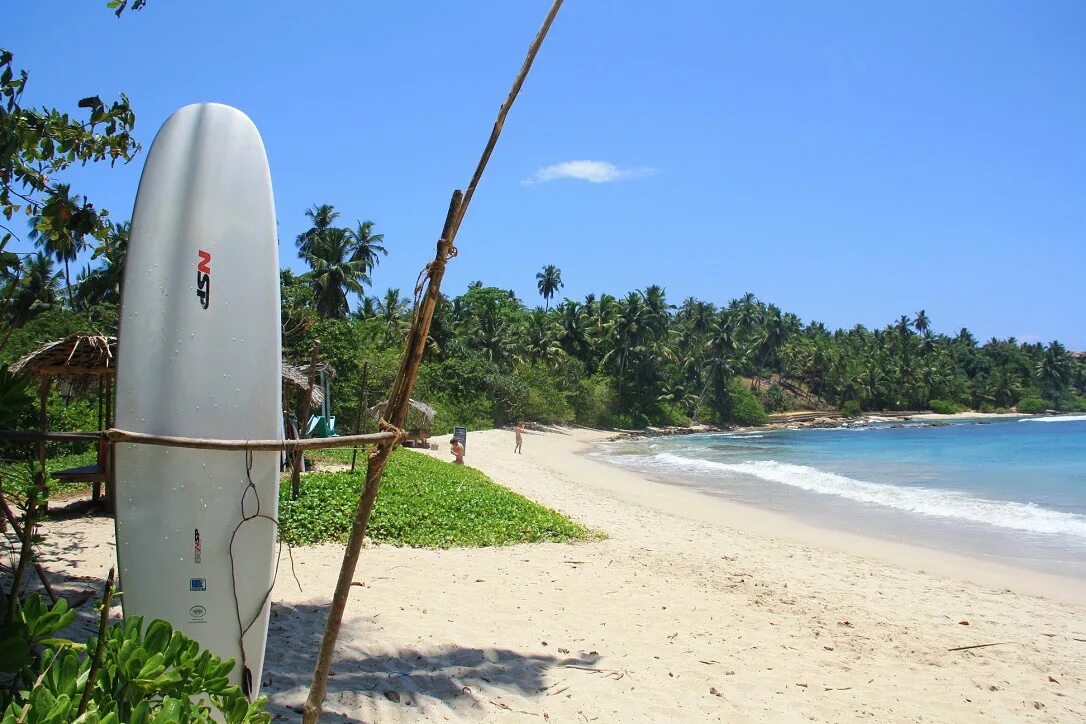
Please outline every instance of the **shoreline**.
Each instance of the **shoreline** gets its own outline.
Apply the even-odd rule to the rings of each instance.
[[[745,432],[763,430],[825,428],[864,426],[873,423],[918,421],[934,423],[958,420],[1024,418],[1041,416],[1022,413],[987,413],[968,411],[948,414],[931,412],[872,412],[850,417],[838,412],[822,411],[796,411],[771,414],[769,422],[763,425],[751,426],[720,426],[698,423],[685,426],[651,427],[640,429],[616,429],[609,431],[613,439],[639,439],[656,437],[725,432]],[[589,430],[591,428],[574,428]]]
[[[564,459],[562,468],[578,467],[577,471],[588,484],[618,496],[628,503],[648,506],[660,512],[693,521],[726,527],[738,533],[750,533],[860,556],[923,574],[932,574],[993,588],[1004,589],[1077,605],[1086,605],[1086,579],[1060,575],[933,548],[822,527],[790,515],[732,501],[587,456],[607,438],[581,444],[574,454],[582,462],[572,465]],[[591,470],[591,466],[601,466],[610,472]]]
[[[611,433],[568,429],[525,433],[523,454],[514,454],[512,431],[469,432],[465,460],[503,485],[607,535],[591,541],[440,550],[369,546],[362,551],[333,664],[324,719],[336,720],[569,721],[928,721],[935,711],[945,720],[1037,719],[1044,721],[1086,720],[1086,605],[1059,601],[1057,582],[1030,574],[1012,587],[996,585],[1005,572],[902,547],[901,565],[886,561],[869,539],[805,531],[804,527],[619,469],[582,454]],[[276,719],[298,720],[344,550],[331,544],[284,551],[275,587],[262,687]],[[70,574],[62,592],[85,587],[98,590],[116,556],[111,519],[89,516],[45,523],[42,563],[50,572]],[[95,611],[86,603],[79,612],[88,633],[96,627]],[[414,451],[450,461],[444,435],[436,451]]]
[[[588,457],[595,448],[594,444],[585,446],[579,453],[586,461],[612,468],[640,481],[632,486],[626,481],[617,481],[617,486],[605,482],[602,487],[632,503],[647,504],[661,512],[695,521],[725,526],[739,533],[750,533],[859,556],[922,574],[931,574],[996,589],[1002,589],[1077,605],[1086,605],[1086,579],[1037,570],[1026,567],[902,541],[897,541],[826,527],[789,514],[733,501],[625,467]]]

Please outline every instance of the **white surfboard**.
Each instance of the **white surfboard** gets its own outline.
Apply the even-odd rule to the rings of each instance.
[[[122,429],[155,434],[224,439],[281,439],[281,363],[279,274],[276,224],[269,168],[262,140],[250,119],[239,110],[220,104],[196,104],[177,110],[159,131],[148,154],[133,213],[122,298],[117,375],[116,426]],[[255,698],[259,689],[267,634],[268,592],[273,582],[276,532],[272,519],[256,518],[238,528],[231,550],[231,537],[245,515],[277,516],[278,452],[253,452],[248,473],[246,453],[118,444],[115,461],[117,546],[124,614],[164,619],[217,655],[237,660],[231,678]]]

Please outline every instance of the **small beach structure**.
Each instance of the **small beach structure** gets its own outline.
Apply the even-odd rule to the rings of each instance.
[[[405,422],[405,431],[407,435],[402,444],[405,447],[415,447],[424,448],[429,447],[428,440],[431,436],[432,423],[436,415],[436,410],[428,405],[413,399],[409,399],[408,403],[410,407]],[[376,420],[384,419],[388,400],[368,408],[367,416]]]
[[[79,332],[47,343],[16,361],[10,368],[12,372],[29,374],[37,377],[39,381],[40,424],[43,431],[48,431],[47,403],[55,377],[64,380],[72,390],[82,390],[97,384],[97,416],[98,430],[113,426],[113,381],[115,374],[117,338],[93,333]],[[112,486],[111,448],[103,439],[97,443],[97,456],[95,464],[53,472],[51,478],[68,482],[88,482],[92,484],[92,500],[96,502],[101,498],[103,483],[106,488],[107,507],[112,507],[107,499]]]
[[[98,431],[114,426],[114,383],[119,338],[88,332],[78,332],[43,344],[11,365],[11,372],[37,376],[40,408],[40,426],[43,431],[49,431],[46,407],[55,380],[63,380],[70,390],[84,391],[96,384],[98,403]],[[92,501],[96,502],[102,498],[104,484],[106,507],[112,511],[110,495],[113,483],[111,445],[99,440],[95,464],[52,472],[51,478],[68,482],[86,482],[92,484]],[[309,388],[309,366],[297,366],[283,361],[282,368],[285,401],[292,390],[302,399]],[[316,409],[322,409],[327,404],[326,384],[312,386],[309,402]],[[316,371],[334,376],[334,372],[328,364],[318,363]]]
[[[299,366],[283,361],[282,366],[282,374],[284,389],[284,402],[288,399],[289,394],[293,392],[303,396],[309,387],[308,372],[308,366]],[[323,386],[317,384],[313,386],[310,398],[310,405],[316,408],[323,408],[325,398]]]

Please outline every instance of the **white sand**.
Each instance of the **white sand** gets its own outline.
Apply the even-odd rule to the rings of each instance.
[[[468,434],[467,461],[506,485],[609,535],[604,541],[434,552],[381,546],[364,549],[348,609],[326,705],[326,721],[490,720],[501,721],[841,721],[1086,720],[1086,586],[1081,582],[990,566],[926,551],[821,531],[672,486],[658,484],[576,454],[605,434],[586,431],[526,434],[523,455],[514,455],[511,430]],[[299,593],[285,561],[276,588],[264,684],[278,718],[298,720],[341,556],[339,545],[293,551],[304,592]],[[101,517],[50,523],[48,548],[66,563],[47,563],[52,570],[79,564],[86,575],[101,579],[112,562],[112,522]],[[999,646],[952,652],[949,648],[999,642]],[[447,437],[434,455],[447,459]]]

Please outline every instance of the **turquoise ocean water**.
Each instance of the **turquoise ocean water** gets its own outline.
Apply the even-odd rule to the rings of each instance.
[[[828,429],[780,430],[694,435],[608,443],[593,453],[594,457],[645,473],[659,480],[689,487],[733,501],[794,516],[812,524],[1086,579],[1086,415],[956,421],[935,428],[919,421]]]

